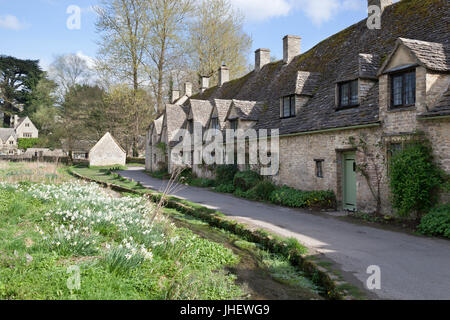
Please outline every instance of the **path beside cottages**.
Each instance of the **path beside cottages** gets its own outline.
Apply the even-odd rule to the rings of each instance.
[[[352,278],[363,286],[369,276],[366,272],[369,266],[376,265],[381,268],[381,290],[373,291],[380,299],[450,299],[450,241],[416,236],[345,222],[330,216],[314,214],[304,210],[291,209],[263,203],[254,202],[228,195],[216,193],[202,188],[183,186],[172,195],[220,211],[236,220],[254,227],[262,228],[286,237],[295,237],[304,245],[323,254],[338,265],[347,281]],[[129,170],[117,172],[122,176],[142,183],[145,187],[159,191],[163,189],[168,182],[150,177],[140,168],[129,168]]]

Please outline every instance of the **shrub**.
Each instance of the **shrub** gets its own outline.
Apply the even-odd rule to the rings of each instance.
[[[270,196],[270,201],[276,204],[279,204],[284,206],[302,208],[317,208],[330,209],[335,208],[336,202],[335,194],[331,191],[302,191],[298,190],[285,186],[274,190]]]
[[[254,189],[251,189],[247,191],[243,191],[242,189],[236,189],[236,190],[234,193],[235,196],[251,200],[259,200],[259,199]]]
[[[216,169],[216,180],[221,182],[219,183],[224,184],[232,184],[236,173],[238,172],[238,168],[234,165],[219,165]]]
[[[193,179],[190,184],[191,185],[196,187],[207,188],[214,187],[216,183],[215,180],[203,178],[198,178],[200,179]]]
[[[39,144],[40,141],[39,138],[19,138],[18,141],[18,149],[21,149],[26,150],[35,146]]]
[[[238,172],[234,177],[233,183],[236,189],[240,189],[244,191],[247,191],[257,185],[261,180],[261,176],[257,173],[253,171],[247,170],[249,171]]]
[[[407,146],[404,150],[394,155],[391,160],[390,167],[390,186],[392,193],[393,206],[397,211],[400,216],[408,216],[414,211],[420,214],[428,211],[435,203],[437,199],[434,191],[440,185],[440,172],[434,163],[431,148],[425,144],[416,142]]]
[[[182,183],[186,184],[190,184],[191,183],[193,179],[193,175],[192,170],[191,168],[187,168],[182,170],[178,178],[178,180]]]
[[[430,213],[426,215],[421,219],[421,223],[418,228],[420,232],[426,235],[435,236],[442,236],[450,238],[450,203],[445,205],[439,206],[433,209]]]
[[[230,184],[220,184],[222,185],[218,185],[215,189],[217,192],[226,193],[232,193],[236,190],[235,189],[234,185]]]
[[[259,200],[269,200],[272,193],[272,192],[276,190],[276,186],[269,181],[260,181],[254,188],[250,189],[254,191],[256,195]]]

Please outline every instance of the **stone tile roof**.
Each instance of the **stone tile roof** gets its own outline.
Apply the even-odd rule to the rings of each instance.
[[[3,143],[5,143],[12,135],[15,139],[16,138],[16,134],[15,129],[11,128],[0,128],[0,138]]]
[[[294,94],[312,96],[317,88],[321,75],[320,73],[309,72],[301,71],[296,72],[288,75],[292,77],[286,82],[286,86],[281,89],[281,96],[285,96]]]
[[[450,48],[449,44],[416,40],[403,38],[399,38],[398,41],[408,47],[414,55],[424,66],[430,70],[437,71],[450,71]],[[446,13],[450,14],[449,12]]]
[[[441,98],[433,109],[421,115],[423,117],[432,117],[445,116],[450,115],[450,86],[448,89]]]
[[[190,108],[192,112],[194,122],[199,123],[204,127],[205,129],[208,124],[213,108],[211,101],[205,100],[197,100],[191,99],[189,102]]]
[[[225,128],[225,124],[226,118],[231,107],[232,101],[233,100],[228,100],[214,99],[214,104],[217,110],[219,119],[219,123],[222,129]]]
[[[166,104],[166,119],[168,139],[168,143],[172,143],[179,129],[183,127],[187,119],[187,115],[184,108],[180,106],[176,105]]]
[[[161,134],[164,120],[164,114],[163,114],[153,122],[157,135],[159,135]]]
[[[232,100],[233,101],[233,105],[238,115],[239,119],[246,121],[258,121],[259,117],[260,114],[264,107],[265,103],[263,102],[252,101]]]
[[[258,72],[253,71],[241,78],[227,82],[221,87],[213,87],[193,97],[197,100],[230,99],[265,102],[267,107],[262,109],[256,128],[279,129],[281,134],[286,134],[376,123],[378,122],[378,84],[373,86],[359,107],[347,110],[335,111],[335,84],[342,79],[343,75],[352,77],[363,76],[373,76],[375,70],[380,68],[380,64],[395,47],[398,38],[415,39],[422,41],[438,43],[448,47],[449,41],[449,17],[450,4],[448,0],[409,0],[396,3],[386,8],[383,13],[381,30],[369,30],[365,19],[326,39],[310,50],[294,58],[290,64],[286,65],[279,61],[267,64]],[[298,76],[298,72],[322,73],[314,94],[295,118],[280,120],[280,96],[284,88],[291,86],[294,79]],[[428,67],[443,70],[448,62],[443,62],[440,54],[439,63]],[[431,63],[426,54],[416,49],[418,56],[424,61]],[[431,45],[426,48],[436,50],[437,46]]]

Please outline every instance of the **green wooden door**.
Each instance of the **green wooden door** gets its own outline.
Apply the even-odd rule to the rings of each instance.
[[[345,153],[344,156],[344,168],[343,191],[343,206],[344,210],[356,211],[357,198],[356,183],[356,170],[355,153]]]

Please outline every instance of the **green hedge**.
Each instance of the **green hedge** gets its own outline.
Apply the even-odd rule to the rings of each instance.
[[[302,208],[314,208],[331,209],[335,209],[336,205],[336,199],[333,191],[303,191],[284,186],[274,191],[270,196],[270,201],[277,204],[289,207]]]
[[[249,171],[244,171],[236,173],[234,177],[233,183],[236,189],[240,189],[243,191],[247,191],[256,186],[261,180],[261,176],[257,173],[253,171],[247,170]]]
[[[222,184],[232,184],[235,176],[238,171],[238,168],[234,165],[219,165],[216,169],[216,180],[220,182]]]
[[[390,184],[393,206],[397,211],[400,216],[406,217],[415,212],[419,214],[428,212],[435,204],[437,200],[436,191],[441,182],[441,174],[434,162],[431,148],[424,142],[416,142],[407,145],[403,151],[399,152],[392,157],[390,164]]]
[[[223,193],[233,193],[235,190],[235,188],[233,184],[220,184],[222,185],[218,185],[215,189],[215,191]]]
[[[422,233],[426,235],[435,236],[442,236],[450,239],[450,204],[445,205],[439,206],[430,211],[427,215],[422,218],[418,230]]]
[[[21,149],[26,150],[35,146],[40,142],[39,138],[19,138],[18,141],[18,149]]]
[[[208,188],[213,187],[216,185],[216,181],[211,179],[201,178],[197,178],[199,179],[193,179],[190,184],[192,186],[204,188]]]

